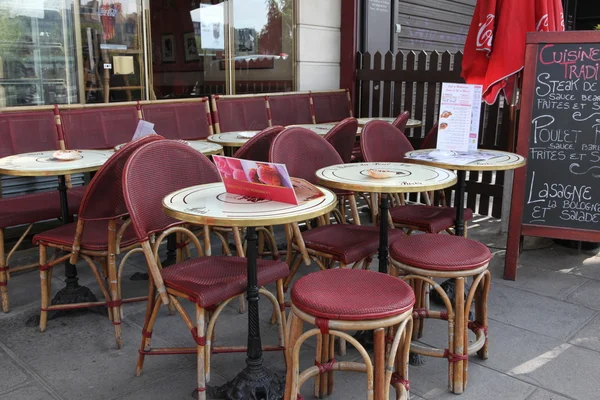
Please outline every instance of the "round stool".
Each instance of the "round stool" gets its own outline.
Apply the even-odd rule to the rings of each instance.
[[[411,283],[414,290],[416,299],[414,312],[413,341],[422,335],[423,329],[422,318],[434,318],[448,321],[448,349],[437,349],[420,346],[413,342],[411,346],[411,352],[434,357],[447,358],[449,363],[448,383],[450,391],[459,395],[466,389],[467,379],[468,356],[476,352],[483,360],[488,358],[487,317],[487,300],[491,277],[487,268],[492,255],[485,245],[473,240],[458,236],[441,234],[420,234],[396,240],[390,248],[391,265],[404,272],[403,280]],[[445,311],[432,311],[427,308],[425,298],[428,284],[438,293],[445,303]],[[455,299],[453,305],[443,289],[431,278],[447,278],[454,279],[455,287]],[[469,277],[473,277],[473,282],[465,299],[465,280]],[[468,320],[472,302],[475,302],[475,320]],[[468,330],[475,332],[476,340],[469,347]]]
[[[390,384],[394,386],[397,399],[408,399],[409,384],[408,379],[408,359],[412,327],[412,311],[415,300],[414,293],[408,284],[391,276],[372,271],[348,269],[331,269],[310,274],[298,280],[293,286],[291,292],[291,309],[287,332],[287,359],[286,400],[300,399],[299,389],[306,380],[315,376],[314,395],[320,397],[330,395],[333,390],[333,371],[341,370],[363,372],[367,374],[367,399],[388,400]],[[362,356],[364,363],[352,362],[339,362],[334,359],[334,337],[345,340],[356,348]],[[309,338],[317,335],[317,347],[315,365],[300,373],[299,368],[299,355],[302,344]],[[350,330],[374,330],[374,363],[360,343],[345,331]],[[303,333],[303,322],[311,323],[315,328]]]

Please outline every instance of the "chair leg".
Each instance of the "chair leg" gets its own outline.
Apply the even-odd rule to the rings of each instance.
[[[467,378],[466,374],[468,359],[463,359],[468,353],[468,339],[466,329],[464,297],[465,277],[458,277],[454,279],[455,285],[455,302],[454,306],[455,312],[454,353],[448,356],[455,357],[454,361],[450,359],[450,367],[454,369],[453,379],[451,391],[456,394],[462,394],[466,386],[466,382]]]
[[[195,338],[197,342],[197,375],[198,383],[197,388],[198,396],[198,400],[206,400],[206,379],[204,359],[206,350],[204,342],[206,333],[206,329],[205,312],[203,308],[199,306],[196,306],[196,318],[197,338]]]
[[[295,345],[303,331],[303,321],[292,312],[291,312],[289,317],[288,328],[286,331],[287,336],[286,345],[286,362],[287,366],[285,396],[284,400],[297,400],[295,395],[298,391],[298,388],[293,388],[293,377],[295,373],[298,373],[299,367],[298,360],[293,360],[293,350]],[[292,394],[294,394],[294,398],[292,399]]]
[[[40,276],[41,297],[40,318],[40,323],[39,327],[41,332],[46,331],[48,313],[47,309],[50,304],[50,282],[48,278],[48,269],[45,268],[46,262],[46,249],[44,245],[40,244],[39,247],[39,254]]]
[[[291,267],[290,273],[289,274],[285,280],[283,285],[284,289],[285,292],[289,286],[299,267],[302,261],[302,257],[296,257]]]
[[[106,260],[109,284],[110,297],[113,304],[110,308],[112,309],[112,320],[116,345],[119,350],[123,347],[123,343],[121,327],[121,299],[119,293],[117,275],[116,252],[116,219],[110,219],[108,225],[108,256]]]
[[[379,328],[374,331],[374,379],[374,400],[384,400],[385,386],[385,334],[386,330],[383,328]]]
[[[404,389],[398,390],[396,386],[396,400],[408,400],[410,396],[409,373],[408,369],[410,349],[411,339],[411,333],[413,325],[413,320],[411,317],[407,322],[404,332],[402,334],[400,345],[397,350],[395,361],[395,379],[401,384]]]
[[[481,359],[488,359],[488,340],[487,333],[488,327],[487,304],[488,296],[490,285],[491,276],[489,271],[485,271],[483,279],[480,281],[476,296],[475,305],[475,314],[477,323],[483,327],[483,330],[486,336],[484,345],[477,353]]]
[[[6,313],[10,312],[10,307],[8,295],[8,290],[7,286],[8,278],[8,268],[5,257],[4,242],[4,233],[3,229],[0,229],[0,294],[2,306],[2,311]]]
[[[156,296],[155,287],[151,278],[150,277],[148,299],[144,323],[142,333],[142,340],[136,368],[136,376],[141,376],[145,356],[144,352],[150,350],[151,344],[152,330],[162,301]]]

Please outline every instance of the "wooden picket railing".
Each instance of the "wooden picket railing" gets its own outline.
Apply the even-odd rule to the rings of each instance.
[[[407,130],[406,134],[415,148],[419,148],[421,141],[437,120],[439,112],[439,99],[442,82],[464,83],[461,75],[462,53],[413,52],[392,54],[391,52],[384,54],[378,52],[372,55],[367,53],[357,55],[357,80],[356,101],[357,115],[361,117],[394,117],[406,110],[411,113],[411,117],[423,121],[423,127]],[[504,172],[470,172],[467,179],[467,206],[480,214],[500,217],[504,176]],[[501,97],[493,106],[483,104],[482,108],[479,137],[479,148],[507,150],[508,146],[509,118],[509,107]]]

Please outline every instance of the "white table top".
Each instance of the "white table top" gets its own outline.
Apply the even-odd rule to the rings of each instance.
[[[374,117],[370,118],[357,118],[359,126],[364,126],[367,122],[375,120],[386,121],[384,122],[392,123],[395,119],[396,118],[386,117]],[[407,129],[415,128],[423,126],[422,125],[422,121],[414,119],[409,119],[406,126]]]
[[[208,142],[204,140],[185,140],[184,142],[196,150],[208,156],[209,155],[219,154],[223,151],[223,147],[219,144]],[[125,143],[113,147],[115,151],[119,150],[127,144]]]
[[[327,189],[319,188],[324,192],[325,196],[296,205],[266,200],[249,199],[244,196],[226,193],[224,184],[219,182],[185,188],[167,195],[163,200],[163,209],[166,214],[177,219],[198,224],[225,226],[261,226],[285,224],[310,219],[324,214],[335,208],[337,201],[336,195]]]
[[[337,189],[366,192],[395,193],[420,192],[441,189],[454,185],[458,179],[454,172],[439,168],[415,164],[384,162],[371,162],[369,163],[358,163],[340,164],[320,169],[315,173],[321,185]],[[379,179],[372,178],[368,173],[369,169],[393,171],[398,175],[389,178]]]
[[[223,146],[219,145],[220,144],[199,140],[195,140],[191,141],[187,141],[187,144],[191,147],[205,155],[209,155],[220,154],[223,150]]]
[[[450,169],[471,171],[482,171],[505,170],[515,169],[524,166],[526,162],[525,158],[517,154],[508,152],[483,149],[470,152],[468,154],[480,154],[486,159],[475,160],[466,164],[461,163],[460,154],[456,155],[456,161],[453,162],[452,156],[445,156],[442,160],[437,157],[431,157],[430,154],[436,149],[424,149],[407,152],[405,156],[407,161],[427,165]],[[490,155],[495,155],[491,158],[489,158]]]
[[[337,125],[337,123],[323,123],[319,124],[298,124],[286,126],[286,128],[297,127],[308,129],[318,134],[323,136],[327,134],[331,129]]]
[[[54,159],[53,154],[56,150],[38,152],[26,153],[5,157],[0,159],[0,174],[20,176],[52,176],[65,175],[84,172],[89,172],[97,170],[103,165],[114,152],[111,150],[80,150],[81,158],[69,161],[63,161]]]
[[[247,142],[249,138],[240,137],[240,133],[257,133],[261,131],[235,131],[216,134],[210,136],[206,139],[210,142],[216,143],[222,146],[233,147],[240,147]]]

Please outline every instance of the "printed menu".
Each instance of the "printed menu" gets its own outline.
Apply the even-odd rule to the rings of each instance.
[[[476,150],[477,148],[480,115],[481,109],[482,85],[475,85],[448,83],[443,83],[442,86],[437,143],[436,148],[440,150],[463,151]]]
[[[304,180],[297,178],[291,178],[284,164],[253,161],[214,155],[213,159],[224,183],[227,193],[237,194],[251,198],[272,200],[297,205],[324,195],[317,187]]]

